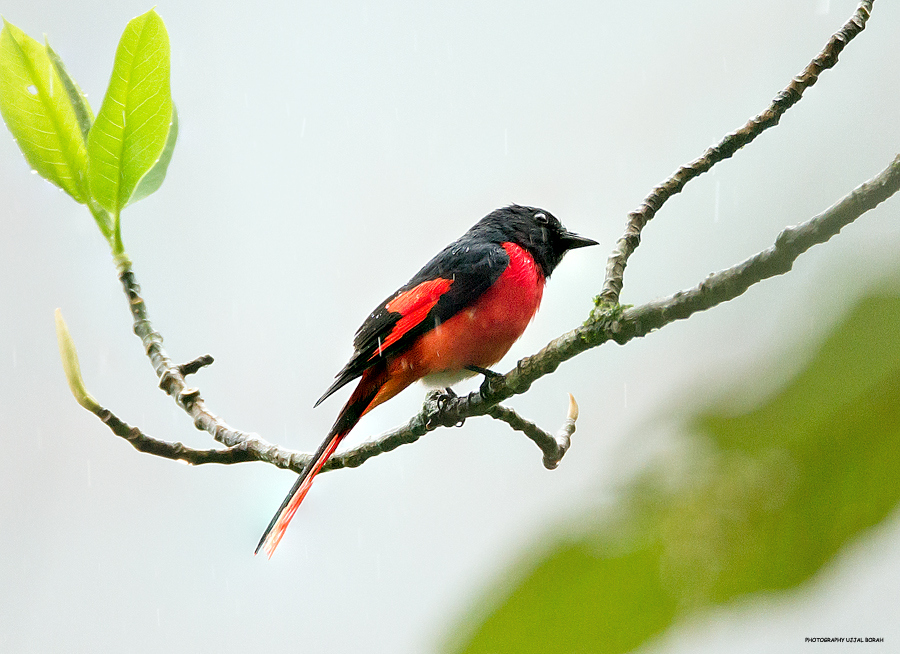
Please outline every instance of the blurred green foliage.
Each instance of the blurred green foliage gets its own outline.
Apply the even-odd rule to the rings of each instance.
[[[823,568],[842,548],[894,511],[900,497],[897,473],[900,465],[900,298],[888,292],[863,298],[832,332],[800,373],[756,407],[736,415],[724,400],[718,409],[701,408],[688,422],[689,454],[681,466],[668,465],[646,473],[624,493],[614,519],[604,515],[592,515],[581,534],[553,544],[543,559],[500,581],[489,596],[500,597],[487,616],[474,613],[458,631],[470,634],[469,641],[453,650],[468,653],[617,653],[631,651],[692,614],[750,594],[794,589]]]

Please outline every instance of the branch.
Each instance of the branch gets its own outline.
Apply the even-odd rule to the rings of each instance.
[[[740,296],[752,285],[769,278],[789,272],[798,257],[812,247],[826,242],[864,213],[868,212],[900,190],[900,154],[884,171],[861,185],[824,212],[800,225],[786,228],[778,236],[773,246],[735,266],[710,276],[696,287],[624,312],[623,329],[613,338],[620,343],[644,335],[669,323],[687,318],[694,313],[705,310]]]
[[[900,156],[877,177],[862,185],[824,213],[795,228],[784,229],[772,247],[738,265],[710,276],[696,287],[630,310],[617,305],[626,260],[639,244],[641,230],[670,196],[680,191],[688,181],[708,170],[777,122],[784,111],[797,102],[805,89],[814,84],[821,72],[834,65],[842,48],[864,28],[874,0],[862,1],[853,17],[832,37],[825,49],[773,102],[770,108],[724,139],[691,164],[683,167],[651,193],[640,209],[630,215],[626,231],[609,260],[606,283],[586,324],[557,338],[535,355],[522,359],[510,373],[488,377],[479,390],[463,397],[449,397],[436,391],[428,395],[420,411],[404,425],[329,459],[322,471],[357,466],[372,457],[416,440],[440,426],[459,426],[469,417],[490,415],[527,434],[544,450],[546,467],[555,467],[568,447],[578,407],[554,437],[498,403],[527,391],[536,380],[555,371],[562,362],[612,339],[620,344],[738,296],[755,283],[790,270],[797,257],[812,246],[826,241],[848,224],[900,189]],[[208,409],[197,388],[188,387],[185,378],[213,362],[209,354],[182,365],[175,365],[163,349],[161,335],[153,329],[129,260],[123,256],[117,259],[120,281],[129,300],[135,333],[142,341],[163,389],[191,416],[197,429],[208,431],[226,450],[193,450],[180,444],[156,440],[129,426],[102,407],[81,387],[72,386],[80,403],[100,417],[114,432],[145,452],[195,463],[260,461],[301,472],[311,455],[279,447],[252,433],[235,430]]]
[[[140,339],[159,379],[159,387],[175,399],[176,403],[191,416],[197,429],[208,431],[218,442],[228,446],[228,450],[190,450],[190,463],[235,463],[258,460],[301,473],[311,457],[310,454],[284,448],[264,440],[256,434],[234,429],[207,408],[198,388],[187,386],[185,377],[212,363],[213,357],[207,354],[185,364],[175,365],[163,347],[163,337],[153,328],[129,259],[123,257],[118,261],[120,281],[127,296],[133,319],[133,331]],[[428,399],[420,412],[399,432],[386,439],[367,442],[348,452],[331,457],[321,470],[325,471],[345,467],[356,467],[371,457],[412,442],[438,426],[451,426],[464,423],[464,417],[448,425],[440,416],[443,404],[448,398],[439,391]],[[569,439],[574,430],[578,411],[573,399],[574,411],[570,408],[569,417],[557,436],[551,436],[532,423],[526,421],[509,409],[498,407],[493,415],[528,435],[544,451],[544,464],[549,469],[555,468],[569,447]],[[125,426],[118,429],[101,417],[117,435],[125,437],[137,448],[151,454],[185,460],[188,449],[180,443],[170,443],[145,436],[136,428],[130,428],[105,409],[114,422]],[[240,448],[240,456],[225,455],[236,448]]]
[[[638,307],[625,308],[600,302],[584,325],[553,340],[539,352],[518,362],[516,368],[505,375],[489,378],[479,391],[440,402],[430,395],[420,412],[406,424],[356,448],[332,457],[322,470],[358,466],[371,457],[416,440],[438,426],[453,426],[470,417],[488,414],[495,405],[515,395],[526,392],[535,381],[555,371],[560,364],[587,350],[611,340],[621,345],[666,325],[740,296],[751,286],[768,278],[789,272],[797,258],[810,247],[827,241],[844,227],[900,190],[900,154],[890,165],[876,177],[861,185],[823,213],[798,226],[785,229],[779,234],[773,246],[737,265],[709,276],[696,287]]]
[[[152,326],[149,320],[145,303],[131,267],[131,261],[124,257],[118,262],[119,278],[128,299],[133,319],[133,331],[140,339],[159,379],[159,387],[175,399],[176,403],[192,417],[195,427],[208,432],[219,442],[230,448],[240,447],[247,451],[247,460],[263,461],[280,467],[293,469],[299,473],[308,459],[309,455],[279,447],[262,439],[256,434],[234,429],[207,408],[198,388],[187,387],[185,377],[212,363],[211,355],[204,355],[186,364],[175,365],[163,347],[163,338]]]
[[[100,420],[106,424],[114,434],[125,439],[138,451],[173,460],[180,460],[193,465],[199,465],[212,463],[223,464],[232,464],[259,460],[248,448],[246,443],[239,444],[229,448],[200,450],[188,447],[179,442],[167,442],[146,435],[139,428],[130,426],[107,409],[98,406],[98,410],[94,412]]]
[[[737,265],[709,276],[696,287],[638,307],[625,308],[600,302],[584,325],[553,340],[537,354],[521,359],[512,372],[487,379],[479,391],[451,399],[437,390],[429,393],[420,411],[405,424],[329,459],[322,471],[358,466],[373,457],[413,442],[441,426],[457,426],[470,417],[491,415],[528,434],[545,452],[545,464],[554,460],[548,442],[553,439],[558,449],[557,463],[567,448],[577,411],[554,438],[498,403],[527,391],[536,380],[555,371],[560,364],[587,350],[611,340],[622,344],[674,322],[738,297],[754,284],[789,271],[798,257],[813,246],[827,241],[844,227],[900,190],[900,158],[900,154],[883,172],[860,186],[824,212],[800,225],[784,229],[771,247]],[[229,446],[229,450],[191,450],[178,443],[168,443],[144,436],[139,430],[127,426],[98,405],[96,410],[86,405],[118,435],[126,438],[138,449],[155,455],[184,460],[194,463],[261,461],[300,472],[311,455],[278,447],[252,434],[231,429],[226,423],[206,410],[198,391],[174,391],[183,387],[183,378],[162,350],[161,337],[150,328],[142,302],[132,302],[136,330],[152,351],[151,359],[161,361],[160,370],[171,371],[169,381],[160,384],[190,415],[196,415],[195,424],[213,434],[217,440]],[[128,289],[136,294],[139,290],[130,274]]]
[[[234,463],[253,460],[245,446],[240,445],[224,450],[198,450],[187,447],[180,443],[171,443],[152,438],[144,434],[136,427],[131,427],[97,402],[85,387],[75,346],[61,312],[57,308],[55,316],[57,338],[61,357],[68,384],[73,395],[82,407],[93,413],[117,435],[123,438],[139,451],[174,460],[182,460],[195,465],[207,463]]]
[[[543,464],[549,470],[555,469],[570,446],[570,440],[575,431],[579,410],[573,396],[569,393],[569,406],[566,420],[556,435],[551,435],[533,423],[522,418],[513,410],[498,404],[489,410],[488,415],[494,418],[505,422],[514,429],[522,432],[538,445],[544,454]]]
[[[711,147],[698,159],[681,167],[652,191],[638,208],[629,214],[624,235],[620,238],[608,260],[604,285],[599,297],[604,301],[613,304],[618,303],[623,283],[623,275],[628,259],[640,243],[642,229],[650,221],[669,198],[680,192],[689,181],[708,171],[717,163],[732,156],[741,148],[749,143],[765,130],[778,124],[782,115],[800,100],[804,91],[816,83],[820,74],[836,64],[840,53],[848,43],[864,29],[871,12],[874,0],[862,0],[853,15],[831,38],[822,52],[809,63],[802,73],[793,79],[788,86],[777,95],[767,109],[750,120],[741,128],[727,135],[717,144]]]

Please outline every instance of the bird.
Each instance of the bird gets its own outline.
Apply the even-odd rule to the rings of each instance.
[[[270,559],[318,472],[362,416],[420,379],[433,386],[448,387],[459,380],[479,374],[492,375],[490,367],[500,361],[531,321],[539,308],[545,283],[568,250],[598,244],[593,240],[570,232],[551,213],[543,209],[513,204],[489,213],[455,241],[442,250],[416,274],[375,308],[355,333],[353,355],[315,406],[355,379],[360,379],[328,434],[304,468],[262,536],[254,554],[264,549]]]

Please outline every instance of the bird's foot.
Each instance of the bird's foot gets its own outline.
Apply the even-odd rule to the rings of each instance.
[[[454,400],[456,400],[459,396],[451,387],[445,387],[441,390],[437,390],[433,391],[435,395],[435,399],[439,408],[443,410]]]
[[[490,391],[490,384],[492,380],[505,377],[504,375],[484,367],[476,366],[467,366],[467,370],[483,375],[484,379],[479,388],[480,392],[483,396]]]
[[[442,412],[450,408],[453,401],[458,399],[458,394],[449,387],[446,387],[442,390],[434,390],[429,393],[428,397],[428,401],[435,403],[439,411]],[[465,420],[464,418],[455,423],[443,422],[438,423],[448,427],[453,426],[462,426]],[[429,429],[433,429],[435,425],[430,418],[426,426]]]

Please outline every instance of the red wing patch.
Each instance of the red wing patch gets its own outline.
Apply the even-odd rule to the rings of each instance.
[[[453,282],[451,279],[437,278],[422,283],[396,297],[386,304],[385,308],[392,313],[397,313],[402,316],[393,327],[390,333],[380,342],[377,350],[372,358],[379,355],[386,348],[399,339],[411,329],[420,323],[437,303],[442,295],[447,292]]]

